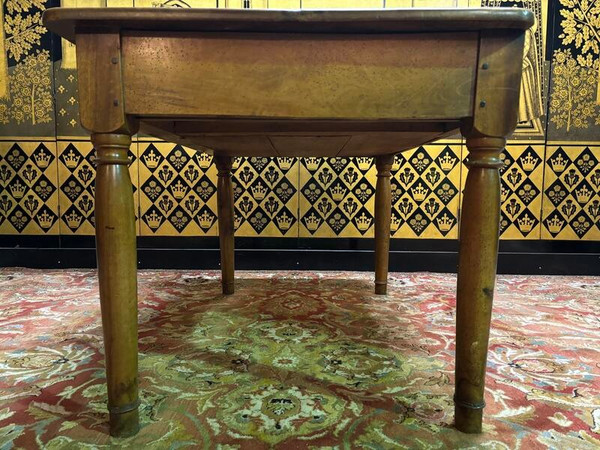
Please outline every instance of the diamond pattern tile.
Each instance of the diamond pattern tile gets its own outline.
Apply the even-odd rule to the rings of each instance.
[[[217,171],[212,161],[212,156],[169,143],[157,142],[140,142],[140,158],[139,162],[141,221],[142,235],[189,236],[218,235],[217,204]],[[233,186],[234,192],[236,236],[297,236],[297,158],[236,158],[234,162]]]
[[[61,215],[60,220],[60,234],[71,235],[94,235],[94,191],[96,170],[95,165],[95,151],[89,139],[80,141],[58,141],[58,171],[59,199]],[[138,177],[137,144],[133,141],[129,153],[129,157],[131,161],[129,168],[134,198],[134,205],[136,217],[138,216]],[[139,225],[135,226],[139,233]]]
[[[169,236],[216,235],[215,219],[216,199],[216,186],[209,180],[216,177],[216,170],[211,165],[212,158],[175,144],[159,142],[147,142],[139,141],[138,146],[139,157],[140,209],[141,218],[140,223],[142,236],[162,235]]]
[[[600,146],[572,145],[549,145],[546,149],[546,157],[544,187],[542,239],[575,240],[600,240],[600,169],[597,164],[600,159]]]
[[[248,236],[293,237],[298,235],[298,170],[299,160],[295,158],[237,158],[234,167],[235,171],[233,175],[235,211],[234,223],[236,228],[236,236]]]
[[[462,149],[460,143],[428,145],[396,156],[393,172],[392,197],[392,237],[413,238],[456,238],[458,234],[458,207],[459,201],[461,164],[460,164]]]
[[[504,165],[500,170],[501,176],[501,204],[500,239],[540,239],[540,232],[542,193],[544,170],[544,145],[535,143],[518,143],[510,142],[501,154]],[[464,166],[461,185],[464,189],[468,169]],[[463,165],[469,154],[465,147],[463,158]]]
[[[457,237],[458,196],[460,183],[460,171],[461,145],[452,143],[428,145],[396,156],[392,174],[392,216],[391,223],[392,237],[431,238]],[[373,158],[307,158],[300,161],[300,235],[304,237],[374,237],[374,212],[376,173]]]
[[[22,142],[8,141],[0,143],[0,234],[58,234],[59,230],[58,221],[58,191],[56,141],[32,142]]]

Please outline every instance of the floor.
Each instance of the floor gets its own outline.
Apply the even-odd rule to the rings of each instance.
[[[483,435],[467,436],[452,429],[455,275],[426,273],[390,274],[389,296],[373,296],[372,274],[352,272],[237,272],[237,293],[226,297],[220,294],[219,273],[202,271],[140,271],[139,276],[139,310],[140,374],[142,431],[135,437],[121,440],[108,437],[102,337],[96,276],[92,270],[40,270],[0,268],[0,449],[19,448],[94,448],[339,449],[451,448],[522,449],[600,448],[600,277],[500,276],[498,280],[490,346]]]

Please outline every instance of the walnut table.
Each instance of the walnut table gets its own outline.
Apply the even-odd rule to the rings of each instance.
[[[127,164],[131,135],[139,131],[214,154],[218,171],[218,211],[223,293],[234,292],[234,262],[232,156],[375,156],[377,175],[375,211],[375,293],[386,294],[391,210],[390,175],[394,154],[461,131],[470,153],[460,225],[460,250],[458,274],[455,398],[455,426],[468,433],[481,432],[485,370],[498,247],[500,195],[499,155],[516,125],[525,31],[534,23],[532,13],[521,9],[383,10],[357,11],[290,11],[108,8],[104,9],[55,9],[44,12],[45,26],[76,44],[81,124],[89,131],[97,153],[96,204],[96,239],[105,348],[111,435],[122,436],[136,434],[138,425],[136,233],[132,191]]]

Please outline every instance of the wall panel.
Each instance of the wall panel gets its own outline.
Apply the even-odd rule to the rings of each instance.
[[[600,19],[596,8],[583,8],[583,2],[551,2],[544,0],[252,0],[63,0],[64,6],[91,6],[273,8],[358,8],[520,6],[533,10],[537,24],[527,38],[520,124],[503,154],[501,239],[511,240],[600,240],[600,53]],[[39,1],[27,0],[6,0],[0,13],[3,25],[0,31],[0,235],[93,235],[94,152],[85,132],[79,125],[76,63],[73,46],[51,35],[39,24],[42,10],[58,5],[58,0]],[[370,158],[285,159],[243,158],[235,160],[235,235],[255,237],[312,237],[343,238],[373,237],[375,169]],[[141,135],[131,148],[131,172],[139,234],[146,237],[175,236],[217,236],[218,224],[216,216],[216,171],[211,157]],[[461,196],[467,172],[464,162],[468,152],[459,138],[427,146],[397,156],[393,172],[392,237],[408,239],[457,239]],[[7,22],[30,21],[31,32],[26,39]],[[41,82],[35,93],[33,110],[23,103],[34,79]]]
[[[58,140],[57,145],[57,156],[60,216],[60,235],[94,235],[94,199],[95,177],[95,164],[96,152],[89,140],[68,141]],[[132,184],[136,217],[138,216],[138,205],[139,201],[138,186],[138,167],[137,146],[134,140],[129,153],[130,164],[129,168]],[[139,235],[139,225],[137,225],[138,233]]]
[[[545,239],[578,240],[600,240],[600,146],[579,145],[569,143],[561,145],[549,145],[546,149],[546,158],[543,197],[543,224],[541,237]]]
[[[1,141],[0,146],[0,234],[14,234],[53,235],[59,233],[58,216],[59,212],[58,201],[57,153],[55,141]]]

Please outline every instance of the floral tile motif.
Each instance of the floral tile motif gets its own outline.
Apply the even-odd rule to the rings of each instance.
[[[600,240],[600,171],[599,167],[600,155],[600,146],[572,145],[562,146],[548,146],[546,150],[546,157],[544,187],[543,222],[542,239],[589,240]]]
[[[141,235],[216,235],[216,170],[212,164],[212,157],[171,143],[141,141],[138,145],[140,157],[139,164]]]
[[[0,390],[0,440],[6,448],[203,448],[236,449],[413,448],[416,441],[424,448],[599,448],[600,372],[597,359],[600,280],[596,277],[498,276],[491,334],[485,398],[484,433],[476,436],[462,434],[453,428],[455,275],[427,273],[390,274],[389,296],[372,295],[372,276],[364,273],[239,272],[235,295],[222,296],[218,271],[139,271],[139,345],[141,433],[129,439],[109,438],[101,322],[96,272],[88,270],[58,270],[0,269]]]
[[[52,85],[52,54],[51,35],[41,23],[42,13],[48,8],[57,5],[55,0],[4,0],[0,9],[0,135],[9,137],[22,136],[38,137],[40,140],[54,138],[55,126],[55,115]]]
[[[0,143],[0,234],[58,234],[58,193],[56,141],[32,142],[22,142],[7,141]]]
[[[579,1],[562,0],[550,3],[554,8],[554,23],[548,28],[554,30],[550,78],[551,82],[549,100],[547,141],[597,141],[600,128],[600,77],[598,71],[599,65],[600,27],[600,14],[595,1]]]
[[[233,180],[235,209],[234,215],[235,236],[298,237],[298,174],[299,158],[284,157],[278,158],[250,157],[248,158],[235,158]]]
[[[544,155],[545,146],[543,144],[513,141],[508,143],[500,156],[504,163],[500,170],[501,180],[501,198],[500,239],[539,239],[541,218],[543,181]],[[468,151],[465,146],[461,184],[463,191],[469,171],[464,162],[468,160]]]
[[[409,238],[449,238],[457,236],[458,206],[461,167],[460,163],[461,145],[452,143],[429,145],[398,154],[392,168],[392,204],[391,231],[392,237]],[[369,157],[339,158],[305,158],[301,160],[300,173],[300,237],[374,237],[374,219],[375,192],[377,176],[374,159]]]
[[[150,142],[140,142],[140,200],[142,215],[142,235],[198,236],[218,234],[217,201],[217,170],[210,155],[170,143]],[[253,158],[234,158],[232,182],[234,193],[234,222],[236,236],[297,236],[297,184],[298,160],[294,158]]]
[[[95,235],[94,225],[94,193],[96,172],[95,165],[96,152],[89,139],[84,141],[58,141],[58,166],[59,200],[61,209],[60,234]],[[134,208],[137,219],[138,213],[138,196],[137,192],[138,178],[137,147],[133,141],[129,153],[130,164],[129,168],[132,184],[132,194],[134,198]]]

